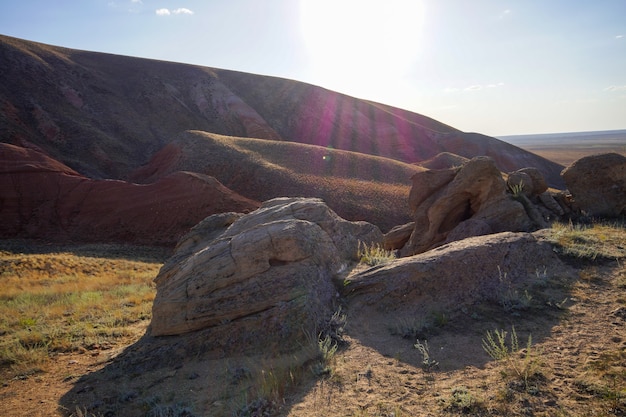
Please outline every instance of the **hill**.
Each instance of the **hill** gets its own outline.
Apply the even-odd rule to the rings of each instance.
[[[405,205],[411,173],[422,168],[412,165],[433,158],[444,152],[468,158],[479,155],[491,156],[504,172],[530,166],[540,169],[551,186],[560,187],[562,166],[502,141],[476,133],[465,133],[428,117],[377,103],[361,100],[307,84],[284,79],[184,64],[76,50],[0,36],[0,135],[2,142],[25,149],[38,151],[88,179],[151,183],[180,170],[213,176],[244,198],[257,201],[281,195],[300,195],[324,198],[341,215],[352,220],[367,220],[387,229],[408,220]],[[177,148],[187,149],[186,156],[167,169],[155,169],[166,154]],[[32,206],[42,192],[35,183],[27,192],[18,195],[27,201],[13,202],[10,206]],[[42,237],[22,225],[6,237]],[[1,183],[13,194],[14,174]],[[28,219],[34,212],[18,214],[2,213]],[[159,228],[158,218],[150,223]],[[200,211],[207,215],[217,209]],[[148,211],[142,216],[155,216]]]

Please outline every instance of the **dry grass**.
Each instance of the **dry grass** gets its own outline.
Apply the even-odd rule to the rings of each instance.
[[[597,258],[612,259],[618,259],[626,257],[626,242],[625,237],[626,231],[624,223],[615,221],[616,222],[596,222],[585,225],[569,223],[557,223],[552,226],[549,233],[550,239],[564,255],[593,260]]]
[[[161,266],[156,260],[135,261],[121,258],[95,257],[69,252],[41,253],[21,253],[12,249],[0,251],[0,283],[2,290],[0,297],[0,361],[3,377],[14,377],[46,368],[52,355],[62,352],[106,349],[125,341],[132,335],[129,326],[141,321],[149,321],[151,317],[151,308],[155,293],[152,281]]]
[[[137,260],[60,250],[44,254],[3,250],[1,282],[8,291],[0,297],[2,312],[2,370],[5,383],[0,398],[4,406],[28,403],[25,398],[44,398],[45,386],[57,389],[56,401],[43,415],[51,415],[62,395],[63,415],[104,415],[110,409],[119,415],[169,415],[179,409],[191,415],[240,416],[261,414],[287,416],[440,416],[463,415],[494,416],[613,416],[626,414],[626,310],[624,254],[625,230],[619,224],[595,224],[586,226],[558,225],[548,233],[561,254],[575,257],[580,279],[564,282],[546,275],[532,291],[532,307],[512,313],[499,304],[479,305],[465,315],[448,317],[417,340],[392,331],[393,323],[374,323],[372,318],[350,317],[349,302],[346,307],[348,316],[346,346],[336,351],[331,343],[326,349],[332,358],[319,362],[324,346],[297,357],[236,358],[207,360],[194,356],[180,364],[145,371],[129,362],[105,361],[96,366],[85,359],[84,368],[67,371],[69,358],[89,357],[74,350],[92,352],[114,345],[121,348],[133,344],[139,336],[130,336],[136,323],[148,322],[152,291],[151,281],[161,263],[157,260]],[[520,341],[503,340],[510,347],[504,360],[492,360],[482,347],[488,331],[505,329],[511,333],[515,327]],[[428,363],[437,366],[425,366],[424,354],[414,345],[428,346]],[[31,412],[43,407],[34,400]],[[416,317],[396,317],[408,322]],[[54,361],[56,355],[63,357],[64,361]]]

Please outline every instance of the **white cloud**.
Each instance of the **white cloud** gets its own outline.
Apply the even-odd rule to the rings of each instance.
[[[497,18],[502,19],[511,14],[511,10],[510,9],[506,9],[497,16],[499,17]]]
[[[463,89],[466,91],[477,91],[483,89],[483,86],[481,85],[471,85]]]
[[[142,4],[143,4],[142,0],[131,0],[131,3]]]
[[[179,8],[172,10],[171,10],[167,8],[156,9],[155,13],[160,16],[167,16],[172,14],[177,15],[184,14],[189,15],[193,15],[194,13],[193,11],[187,8]]]
[[[621,39],[625,36],[623,35],[617,35],[616,34],[615,39]]]
[[[626,91],[626,85],[613,85],[608,87],[607,87],[603,90],[608,91],[615,92]]]

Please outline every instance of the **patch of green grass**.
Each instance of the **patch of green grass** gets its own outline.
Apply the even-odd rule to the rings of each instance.
[[[0,370],[13,376],[22,374],[34,368],[44,368],[50,356],[56,352],[67,352],[109,347],[133,335],[130,325],[151,318],[151,308],[155,293],[153,281],[161,266],[159,262],[135,261],[120,257],[97,257],[93,247],[87,256],[74,252],[32,253],[32,248],[24,253],[11,249],[2,251],[0,261],[0,285],[3,290],[0,296]]]
[[[626,257],[626,230],[623,223],[617,222],[600,222],[589,224],[575,224],[571,222],[569,223],[554,223],[548,233],[549,239],[556,247],[559,252],[565,255],[583,259],[594,260],[598,258],[613,259],[620,259]]]

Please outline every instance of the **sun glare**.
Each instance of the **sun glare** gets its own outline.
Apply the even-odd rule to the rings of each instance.
[[[366,88],[376,88],[371,85],[377,83],[371,77],[381,77],[388,82],[407,73],[419,54],[424,11],[422,2],[418,0],[387,0],[383,1],[357,0],[301,0],[301,27],[312,63],[312,70],[317,78],[328,87],[344,91],[348,90],[367,91]]]

